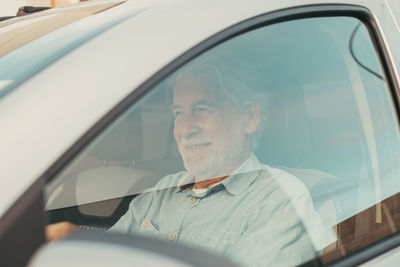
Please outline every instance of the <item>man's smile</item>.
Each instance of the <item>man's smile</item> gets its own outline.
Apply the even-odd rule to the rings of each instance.
[[[188,145],[184,145],[185,150],[195,150],[204,148],[209,146],[213,143],[209,142],[205,142],[205,143],[192,144]]]

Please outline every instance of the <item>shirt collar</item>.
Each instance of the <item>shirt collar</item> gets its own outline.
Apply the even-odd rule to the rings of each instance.
[[[183,175],[179,180],[177,186],[177,191],[185,191],[193,186],[195,182],[195,177],[188,172],[186,171]]]
[[[262,164],[258,161],[257,157],[252,153],[246,161],[231,175],[222,181],[221,185],[222,184],[231,195],[236,195],[246,190],[249,185],[254,182],[254,180],[258,177],[260,173],[263,168]]]
[[[221,183],[230,194],[235,195],[240,193],[244,191],[257,177],[260,173],[263,168],[262,164],[258,160],[253,152],[249,157],[234,173],[222,181]],[[189,173],[187,171],[178,182],[177,187],[177,192],[181,191],[185,191],[193,186],[195,181],[195,177]]]

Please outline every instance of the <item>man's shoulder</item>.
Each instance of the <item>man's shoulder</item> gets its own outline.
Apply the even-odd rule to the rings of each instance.
[[[308,190],[304,183],[300,179],[294,175],[284,170],[270,166],[259,161],[255,154],[252,153],[249,158],[246,162],[238,171],[247,174],[243,177],[245,177],[247,181],[251,183],[250,191],[255,190],[259,191],[260,190],[267,195],[273,192],[283,190],[291,196],[294,195],[303,195],[301,194],[309,195]],[[254,177],[254,174],[256,174],[257,178],[253,180],[248,178]],[[243,182],[242,185],[246,185],[246,182]]]
[[[271,183],[276,183],[277,186],[294,187],[298,189],[304,190],[308,190],[307,189],[305,185],[299,178],[292,174],[282,169],[269,166],[270,165],[262,164],[262,171],[260,175],[261,181],[264,182]]]
[[[254,186],[264,188],[270,192],[281,192],[290,198],[293,198],[301,196],[308,198],[310,198],[308,189],[305,185],[299,178],[288,172],[281,169],[272,167],[262,163],[262,168],[261,172],[259,176],[256,180]]]

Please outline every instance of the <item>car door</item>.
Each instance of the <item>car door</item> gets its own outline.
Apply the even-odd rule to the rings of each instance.
[[[398,153],[398,138],[395,108],[392,103],[392,93],[397,83],[387,75],[391,67],[389,59],[384,52],[377,28],[373,28],[369,13],[360,7],[348,8],[352,16],[342,13],[341,7],[293,9],[292,13],[275,13],[278,23],[270,18],[249,27],[254,30],[236,36],[234,29],[230,29],[232,38],[194,58],[188,65],[209,64],[217,68],[232,68],[224,79],[237,79],[262,101],[261,112],[268,117],[260,129],[260,141],[254,151],[255,155],[264,162],[289,173],[301,180],[308,189],[316,212],[326,227],[334,231],[333,243],[329,236],[331,230],[327,230],[323,240],[313,237],[313,229],[304,222],[314,247],[322,262],[331,262],[390,234],[395,228],[394,211],[382,200],[391,198],[395,192],[396,170],[388,166],[395,166]],[[120,161],[106,159],[106,154],[113,150],[126,154],[122,148],[107,148],[95,157],[106,165],[79,170],[71,188],[75,188],[75,194],[84,194],[84,200],[77,195],[66,206],[78,206],[78,216],[69,220],[80,225],[88,215],[105,222],[111,217],[114,223],[122,213],[103,214],[90,211],[88,204],[96,206],[108,199],[122,203],[122,197],[130,196],[126,203],[149,188],[165,175],[184,169],[171,133],[173,126],[172,115],[168,115],[169,99],[176,77],[185,70],[185,66],[171,73],[168,78],[154,81],[154,86],[145,86],[149,93],[127,109],[96,141],[79,155],[62,174],[68,176],[80,164],[107,143],[115,131],[123,130],[130,117],[136,116],[134,125],[143,130],[125,135],[143,145],[133,150],[140,156]],[[144,218],[142,227],[159,236],[171,237],[169,230],[162,231],[162,226],[153,223],[147,226],[153,218]],[[117,177],[121,167],[129,169],[134,180],[127,183],[118,182],[108,177]],[[102,182],[94,187],[105,194],[97,199],[90,195],[96,180]],[[108,196],[113,186],[122,183],[126,192],[115,192]],[[54,191],[63,183],[54,182],[47,187]],[[50,218],[56,209],[52,206],[49,210]],[[244,219],[232,217],[234,221]]]

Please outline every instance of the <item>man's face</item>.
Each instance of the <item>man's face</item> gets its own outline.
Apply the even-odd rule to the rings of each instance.
[[[249,155],[249,151],[245,128],[246,123],[244,115],[239,112],[228,98],[224,97],[217,83],[207,79],[193,75],[188,75],[179,80],[175,87],[172,109],[175,117],[174,134],[178,147],[180,153],[183,159],[185,167],[190,173],[200,179],[204,179],[215,178],[228,175],[242,164]]]

